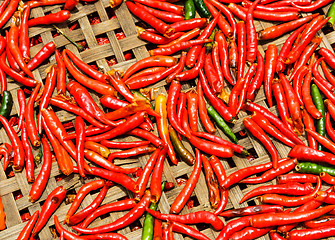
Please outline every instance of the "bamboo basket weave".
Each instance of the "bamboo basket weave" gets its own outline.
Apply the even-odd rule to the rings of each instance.
[[[99,0],[93,4],[83,5],[79,4],[72,12],[71,18],[65,23],[58,25],[70,38],[77,42],[86,40],[88,49],[80,53],[67,39],[62,36],[53,37],[55,29],[49,26],[29,28],[29,37],[35,37],[40,36],[43,42],[32,47],[31,51],[32,57],[42,48],[43,44],[54,41],[58,48],[68,48],[84,61],[90,64],[95,64],[104,72],[111,69],[106,60],[114,56],[118,63],[112,68],[126,69],[137,61],[148,56],[147,43],[138,38],[135,23],[139,21],[131,15],[124,3],[114,11],[116,18],[110,19],[108,14],[112,11],[108,4],[108,0]],[[6,229],[0,232],[0,240],[8,240],[16,238],[26,223],[22,222],[20,214],[28,212],[32,215],[35,211],[40,209],[49,193],[58,186],[63,186],[73,193],[77,192],[82,185],[95,178],[83,179],[77,174],[73,174],[57,182],[57,177],[61,175],[57,163],[53,163],[50,178],[43,194],[37,202],[31,203],[28,198],[31,185],[27,183],[25,170],[9,178],[9,171],[4,171],[0,163],[0,194],[6,214]],[[228,175],[239,169],[271,161],[270,156],[262,145],[253,136],[242,134],[238,143],[254,153],[255,158],[251,160],[234,156],[230,159],[221,159]],[[163,180],[174,183],[175,187],[162,195],[159,205],[159,210],[164,213],[168,213],[171,205],[183,186],[178,187],[176,179],[182,176],[189,176],[193,168],[181,161],[177,166],[170,165],[168,160],[164,161]],[[181,214],[203,210],[213,211],[209,203],[208,190],[203,171],[191,197],[196,203],[193,208],[184,207]],[[260,203],[252,199],[242,204],[238,204],[243,195],[259,185],[236,185],[229,190],[229,200],[226,209],[240,208]],[[131,193],[121,186],[113,186],[109,190],[102,204],[116,201],[128,196],[132,197]],[[330,29],[325,28],[318,33],[323,39],[319,47],[325,47],[332,50],[331,44],[335,43],[335,32]],[[115,162],[127,168],[140,166],[144,167],[149,155]],[[17,115],[19,108],[16,91],[21,86],[8,79],[8,89],[13,94],[14,104],[11,116]],[[115,220],[122,216],[126,212],[115,212],[94,221],[90,227],[106,224]],[[62,9],[60,5],[33,9],[30,17],[39,17],[51,12],[56,12]],[[275,43],[279,50],[289,35],[289,33],[273,41],[259,42],[259,50],[263,55],[269,43]],[[131,240],[141,239],[142,229],[131,231],[130,226],[117,231]],[[45,69],[56,62],[53,55],[48,63],[32,72],[37,80],[45,80],[46,76]],[[53,235],[50,229],[54,223],[52,215],[46,227],[38,234],[41,240],[53,239]],[[237,122],[232,129],[235,134],[244,129],[242,120],[247,114],[242,111],[238,114]],[[286,157],[290,148],[271,138],[278,151],[281,158]],[[70,206],[63,202],[55,213],[62,223]],[[208,226],[198,226],[203,233],[211,239],[215,239],[219,233]],[[65,111],[57,111],[58,118],[63,122],[73,121],[75,116]],[[82,209],[89,205],[99,193],[89,193],[79,208]],[[254,102],[268,108],[262,87]],[[167,94],[165,80],[151,86],[157,88],[156,94],[162,93]],[[274,24],[270,22],[254,20],[257,31],[261,30]],[[90,14],[97,14],[102,22],[94,25],[90,25],[89,18]],[[3,127],[0,131],[0,143],[10,142]],[[182,88],[185,92],[195,86],[195,81],[183,83]],[[99,45],[97,39],[100,35],[108,38],[109,44]],[[131,50],[133,59],[125,61],[123,53]],[[77,21],[80,27],[70,32],[68,26]],[[119,30],[123,31],[126,37],[118,41],[116,34]],[[191,239],[180,234],[174,233],[175,240]],[[319,10],[321,15],[327,13],[329,6]],[[217,135],[227,139],[220,129],[217,129]],[[277,106],[268,109],[277,115]],[[99,97],[91,92],[95,100],[99,105]],[[194,153],[193,149],[186,140],[185,145]],[[23,197],[16,200],[14,197],[20,192]],[[144,216],[137,223],[141,227],[143,223]],[[41,165],[40,163],[35,172],[37,177]],[[125,140],[130,141],[135,137],[126,137]],[[274,180],[264,184],[275,184]],[[268,235],[258,239],[269,239]],[[203,131],[202,126],[199,124],[199,130]],[[301,139],[306,142],[305,135]],[[231,90],[226,86],[228,92]],[[322,32],[326,29],[327,33]]]

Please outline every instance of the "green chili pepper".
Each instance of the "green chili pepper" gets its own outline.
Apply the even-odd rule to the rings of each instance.
[[[212,41],[213,42],[206,43],[205,46],[206,52],[211,52],[213,45],[215,41],[214,42],[215,36],[215,34],[217,30],[218,29],[214,28],[211,34],[208,39],[211,39]]]
[[[0,115],[1,115],[6,118],[8,118],[11,112],[13,104],[13,99],[11,93],[8,91],[3,91],[3,95],[0,110]]]
[[[234,133],[232,132],[230,128],[224,120],[215,109],[211,106],[210,105],[207,109],[209,116],[211,116],[219,127],[231,140],[237,144],[238,144],[238,140]]]
[[[323,117],[320,119],[316,120],[316,125],[315,123],[316,130],[320,135],[325,136],[326,131],[325,122],[326,122],[325,117],[325,109],[323,100],[320,92],[318,87],[314,84],[312,84],[311,87],[311,96],[315,105],[315,107],[319,110]],[[322,145],[318,143],[318,150],[322,151]]]
[[[146,213],[145,219],[143,224],[142,239],[143,240],[151,240],[153,239],[154,231],[154,222],[155,218],[151,215],[152,214]],[[151,203],[149,207],[152,210],[156,210],[158,206],[159,201],[155,202],[157,203]],[[163,191],[165,186],[165,182],[163,182],[161,186],[162,186],[162,191]]]
[[[208,18],[212,16],[210,12],[205,4],[203,0],[194,0],[195,6],[200,15],[205,18]]]
[[[333,26],[335,22],[335,3],[334,1],[328,11],[327,16],[328,17],[332,17],[328,20],[328,24],[331,26],[329,27],[333,27]]]
[[[195,161],[195,159],[192,154],[188,151],[180,140],[178,136],[176,131],[172,128],[174,127],[169,126],[169,133],[170,137],[173,147],[177,153],[183,161],[190,165],[193,165]]]
[[[187,20],[195,18],[195,5],[193,0],[186,0],[185,3],[185,20]]]
[[[329,174],[330,175],[335,176],[335,168],[333,168],[325,166],[310,162],[301,162],[303,163],[298,163],[295,168],[296,170],[296,171],[304,173],[310,173],[318,175],[322,172],[325,172]]]

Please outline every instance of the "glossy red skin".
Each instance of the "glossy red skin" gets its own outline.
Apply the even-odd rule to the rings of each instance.
[[[6,56],[10,67],[17,72],[20,72],[21,70],[21,69],[17,62],[14,58],[9,48],[6,48]],[[7,46],[9,43],[8,31],[6,31]]]
[[[38,135],[37,128],[34,117],[34,106],[35,100],[37,97],[39,90],[41,86],[41,83],[39,83],[35,88],[32,93],[27,103],[27,107],[25,112],[25,116],[24,116],[27,128],[29,139],[33,146],[37,147],[41,145],[41,142]]]
[[[187,102],[187,106],[189,121],[190,127],[193,133],[198,131],[198,102],[199,102],[197,93],[193,90],[186,92]]]
[[[34,212],[34,213],[31,217],[29,221],[25,226],[20,233],[20,234],[17,238],[17,240],[29,240],[29,238],[36,222],[39,216],[39,210],[38,210]]]
[[[247,216],[265,213],[270,212],[281,212],[283,211],[283,207],[278,205],[256,205],[258,206],[253,206],[236,209],[228,210],[221,213],[219,215],[223,217],[228,218],[238,217]]]
[[[322,57],[315,61],[315,62],[312,67],[312,71],[314,78],[324,86],[324,88],[332,92],[335,90],[335,88],[332,84],[322,77],[323,76],[319,73],[318,68],[321,61],[323,61],[324,58]]]
[[[19,2],[19,0],[11,0],[7,6],[5,11],[1,14],[0,19],[0,28],[2,28],[12,16],[16,10],[18,6]]]
[[[147,131],[142,129],[136,128],[135,128],[132,130],[127,132],[127,134],[143,138],[149,141],[155,146],[159,148],[163,148],[165,145],[165,143],[159,138],[155,135],[150,132]]]
[[[257,39],[257,34],[253,19],[254,11],[257,5],[260,1],[261,0],[257,0],[252,3],[252,4],[248,9],[246,16],[246,22],[247,42],[247,54],[246,59],[249,63],[253,63],[256,59],[257,48],[258,44]]]
[[[275,44],[270,44],[267,49],[266,53],[265,62],[264,82],[264,86],[265,92],[269,106],[272,107],[273,105],[272,98],[272,94],[271,87],[274,75],[277,62],[278,52],[277,48]]]
[[[137,2],[135,2],[135,4],[141,7],[154,16],[161,20],[165,22],[167,22],[171,23],[180,21],[184,20],[183,16],[177,14],[172,12],[161,11],[156,9],[151,8]]]
[[[174,80],[175,79],[177,74],[181,73],[184,69],[186,61],[186,57],[187,53],[183,51],[181,54],[181,56],[178,63],[178,66],[173,73],[172,73],[166,78],[166,82],[168,83]]]
[[[314,131],[315,131],[314,119],[312,117],[306,110],[307,109],[303,109],[302,112],[303,122],[306,129],[310,129]],[[312,136],[310,135],[312,134],[307,133],[308,143],[309,147],[314,148],[312,149],[317,149],[317,143],[316,139]]]
[[[173,23],[169,26],[174,29],[175,29],[175,32],[181,32],[188,31],[195,28],[202,28],[206,26],[207,24],[208,23],[206,18],[195,18],[193,19],[180,21],[175,23]]]
[[[237,36],[238,54],[238,64],[237,81],[243,77],[246,59],[247,44],[246,35],[246,27],[244,22],[243,21],[239,21],[237,24]]]
[[[295,78],[293,80],[293,86],[294,90],[297,94],[297,97],[300,105],[303,106],[304,106],[304,103],[302,97],[302,87],[303,79],[305,76],[309,71],[308,67],[306,66],[302,66],[297,72],[297,74]]]
[[[297,145],[293,147],[293,149],[288,153],[289,157],[296,157],[301,161],[321,162],[329,163],[330,164],[334,164],[335,162],[335,155],[333,155],[333,154],[321,151],[304,146],[300,145]]]
[[[217,209],[221,200],[219,187],[218,182],[215,175],[210,163],[206,156],[202,154],[201,156],[201,160],[203,165],[203,168],[207,185],[209,194],[209,199],[210,203],[213,208]]]
[[[254,77],[248,88],[246,96],[246,99],[249,100],[253,101],[255,98],[257,93],[263,82],[264,78],[264,61],[263,57],[259,51],[257,51],[257,69]]]
[[[196,64],[193,68],[182,72],[176,75],[176,80],[179,81],[187,81],[196,78],[199,74],[199,72],[203,67],[205,60],[205,50],[204,46],[201,50],[200,54],[198,58],[198,60]]]
[[[251,238],[254,239],[258,238],[266,234],[271,230],[273,229],[273,227],[265,228],[259,228],[247,227],[237,232],[233,233],[230,237],[230,239],[235,240],[247,238]]]
[[[230,236],[246,227],[250,226],[250,224],[249,222],[251,218],[251,216],[246,216],[238,219],[233,220],[227,223],[223,229],[221,231],[218,237],[218,239],[229,239]]]
[[[28,62],[30,59],[30,42],[28,34],[28,21],[30,13],[30,7],[28,4],[27,6],[23,13],[21,20],[20,30],[19,41],[19,47],[22,53],[22,55],[25,61]]]
[[[327,133],[333,142],[334,140],[335,142],[335,131],[333,127],[332,128],[331,118],[330,120],[330,115],[328,112],[326,115],[326,127]]]
[[[308,112],[313,118],[318,119],[322,118],[322,114],[316,108],[314,104],[310,93],[311,89],[310,89],[312,77],[312,73],[309,69],[309,71],[306,75],[302,86],[302,96],[304,104],[305,107]]]
[[[43,163],[40,172],[32,186],[29,195],[29,201],[34,202],[40,198],[47,184],[49,177],[50,177],[52,160],[51,151],[48,141],[45,137],[42,137],[43,155]]]
[[[25,123],[23,123],[22,127],[21,138],[22,144],[25,152],[26,160],[26,172],[27,180],[30,184],[31,183],[35,181],[34,168],[35,167],[34,158],[30,144]]]
[[[223,85],[215,68],[213,64],[212,58],[210,53],[206,55],[205,59],[204,68],[206,76],[208,80],[210,86],[214,94],[221,93],[223,88]]]
[[[328,4],[332,2],[331,0],[317,0],[315,1],[311,4],[307,6],[300,6],[297,4],[293,2],[292,1],[291,5],[298,8],[303,12],[311,12],[317,10],[317,9],[327,5]]]
[[[335,75],[334,77],[328,68],[325,62],[326,61],[321,61],[321,66],[325,75],[326,79],[333,85],[335,85]]]
[[[62,10],[56,13],[51,13],[47,15],[29,20],[28,23],[28,27],[32,27],[38,25],[46,25],[62,23],[66,21],[70,18],[71,14],[68,10]]]

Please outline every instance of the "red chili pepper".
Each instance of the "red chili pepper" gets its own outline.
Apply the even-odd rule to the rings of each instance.
[[[270,44],[267,49],[266,53],[265,62],[265,67],[264,82],[264,86],[266,97],[270,108],[271,107],[273,106],[272,97],[272,93],[271,89],[273,78],[275,72],[275,68],[277,63],[278,52],[277,48],[275,44]]]
[[[167,220],[180,223],[187,224],[206,223],[212,225],[214,229],[219,230],[223,229],[223,223],[217,216],[210,212],[206,211],[200,211],[182,215],[166,214],[162,214],[156,211],[155,211],[148,208],[145,210],[156,218],[163,220]]]
[[[77,5],[79,2],[79,0],[66,0],[64,7],[65,10],[69,10],[70,11],[74,9]]]
[[[253,112],[251,119],[255,121],[255,123],[259,126],[266,132],[272,136],[279,140],[285,144],[291,147],[293,147],[295,144],[289,139],[281,132],[274,126],[271,124],[269,120],[268,120],[262,115],[258,112]]]
[[[218,143],[211,142],[198,138],[193,135],[190,134],[192,134],[191,130],[188,125],[188,119],[186,109],[184,109],[183,112],[183,122],[182,120],[184,130],[188,133],[189,133],[190,137],[188,138],[191,144],[195,147],[200,149],[200,150],[209,154],[212,154],[219,157],[226,158],[232,157],[234,152],[233,152],[232,148],[225,146],[220,145],[222,144],[216,144]]]
[[[333,69],[335,69],[335,55],[329,50],[323,47],[322,46],[318,52],[324,59],[325,62]]]
[[[310,147],[299,145],[295,145],[291,150],[288,155],[290,156],[288,157],[297,157],[298,160],[304,161],[319,162],[323,162],[331,164],[333,164],[335,160],[335,155],[325,152],[310,148]]]
[[[61,236],[63,235],[65,239],[74,240],[84,240],[84,238],[82,237],[80,237],[75,234],[68,231],[63,228],[59,222],[57,215],[54,215],[54,221],[56,229],[60,234]]]
[[[258,215],[252,216],[250,220],[250,225],[254,227],[259,227],[261,228],[273,226],[290,224],[293,223],[302,222],[313,219],[322,215],[332,210],[335,206],[334,205],[330,205],[319,209],[296,213],[279,213],[273,214],[269,213]]]
[[[85,177],[84,168],[84,151],[85,133],[85,124],[83,120],[80,116],[77,116],[75,122],[75,129],[77,134],[76,139],[76,147],[77,145],[76,151],[77,159],[76,159],[79,172],[80,176]]]
[[[175,29],[173,28],[169,25],[165,23],[146,11],[145,9],[139,6],[138,6],[131,2],[127,2],[126,4],[130,12],[132,12],[132,13],[143,21],[149,24],[150,25],[160,33],[164,35],[165,35],[169,36],[175,32]]]
[[[3,92],[7,90],[7,81],[6,74],[3,69],[0,69],[0,85],[1,87],[0,92],[1,96],[3,96]]]
[[[297,74],[293,80],[293,87],[297,95],[298,100],[300,105],[303,106],[304,106],[304,103],[302,97],[302,87],[303,79],[308,72],[310,71],[307,66],[301,66],[297,72]]]
[[[237,232],[233,233],[230,237],[230,239],[235,240],[249,238],[255,239],[260,237],[268,233],[273,229],[273,227],[263,228],[261,228],[247,227]]]
[[[97,208],[92,214],[88,215],[85,219],[81,224],[82,229],[83,228],[86,228],[93,220],[100,216],[111,212],[118,211],[122,211],[131,209],[135,207],[136,205],[136,203],[134,199],[125,199],[127,200],[122,200],[103,205]]]
[[[1,159],[3,155],[4,158],[3,163],[3,167],[4,171],[6,170],[9,164],[9,150],[7,150],[3,145],[1,146],[0,147],[0,159]]]
[[[85,143],[84,145],[86,149],[91,150],[106,158],[111,154],[110,150],[106,147],[103,145],[95,142],[89,141],[85,141]]]
[[[160,44],[167,44],[172,41],[171,40],[171,39],[160,35],[155,33],[152,33],[142,28],[140,30],[138,26],[138,35],[141,39],[157,45]]]
[[[249,222],[251,218],[251,216],[246,216],[235,220],[233,220],[227,223],[221,231],[217,238],[220,239],[229,239],[232,234],[241,230],[246,227],[250,226],[250,224]]]
[[[322,84],[324,89],[326,89],[332,92],[335,90],[335,88],[332,84],[322,77],[318,70],[319,65],[322,60],[323,60],[323,57],[322,57],[315,61],[314,65],[313,63],[312,71],[313,75],[315,80],[316,80]]]
[[[255,136],[258,140],[262,142],[262,143],[269,152],[271,155],[274,169],[277,169],[278,165],[279,156],[277,150],[274,146],[272,142],[269,138],[259,126],[250,118],[244,118],[243,121],[244,126],[251,132],[251,134]]]
[[[4,12],[9,2],[9,0],[5,0],[1,3],[0,8],[0,14],[1,16]]]
[[[28,27],[31,27],[39,25],[48,25],[62,23],[66,21],[70,18],[71,14],[68,10],[62,10],[60,11],[55,13],[51,13],[47,15],[40,17],[35,18],[28,21]]]
[[[210,103],[215,109],[224,119],[226,121],[234,122],[234,118],[232,113],[231,112],[224,103],[215,96],[211,90],[209,86],[205,75],[203,71],[201,69],[199,72],[200,76],[201,86],[203,90],[205,95],[208,99]]]
[[[176,117],[178,125],[181,126],[183,114],[183,109],[186,108],[187,99],[186,94],[187,93],[181,92],[180,93],[178,99],[177,106]],[[168,94],[168,99],[170,96],[170,94]],[[170,123],[172,122],[169,119]],[[168,112],[168,116],[170,115]],[[170,87],[172,86],[171,84]],[[207,108],[206,111],[207,113]]]
[[[321,61],[321,66],[323,70],[325,76],[328,81],[333,85],[335,85],[335,78],[330,71],[326,65],[327,64],[323,61]]]
[[[127,134],[143,138],[149,141],[155,146],[159,148],[163,148],[165,144],[162,140],[155,135],[145,130],[143,130],[138,128],[134,128],[134,129],[127,132]]]
[[[260,3],[262,4],[258,5],[257,5],[255,9],[258,10],[273,12],[277,12],[294,11],[301,11],[298,8],[294,7],[287,6],[271,7],[266,6],[262,5],[265,4],[261,1]],[[243,0],[242,5],[244,7],[250,7],[252,4],[252,2],[247,0]]]
[[[226,36],[229,38],[232,38],[234,33],[232,28],[227,21],[221,14],[221,11],[219,14],[219,12],[211,3],[206,0],[204,0],[204,2],[212,16],[215,16],[219,15],[218,23],[217,23],[219,28],[224,34]]]
[[[91,89],[98,93],[105,95],[114,95],[115,91],[115,89],[111,86],[107,84],[98,81],[90,78],[80,73],[74,66],[70,61],[70,60],[67,55],[67,51],[63,51],[62,56],[67,69],[69,72],[78,82],[86,87]]]
[[[237,217],[248,216],[265,213],[269,212],[273,212],[273,213],[277,212],[281,212],[283,211],[283,207],[278,205],[259,205],[255,206],[252,206],[241,208],[229,210],[223,212],[218,215],[227,218],[232,218]]]
[[[2,28],[13,15],[17,8],[19,3],[19,0],[11,0],[7,6],[4,12],[1,14],[0,19],[0,28]],[[5,4],[5,2],[3,3]],[[5,7],[5,5],[3,6]]]
[[[253,18],[254,13],[253,13],[257,5],[258,3],[259,5],[260,0],[257,0],[252,3],[252,4],[248,9],[246,16],[246,24],[247,44],[247,48],[246,59],[249,63],[253,63],[256,59],[257,47],[258,43],[257,42],[257,34],[256,29],[254,25]]]
[[[300,27],[291,34],[286,40],[279,53],[277,61],[276,72],[279,73],[284,71],[285,67],[286,66],[285,61],[291,49],[294,42],[297,38],[298,36],[306,26],[306,24],[304,24],[304,25]]]
[[[248,88],[246,96],[246,99],[249,100],[253,101],[255,98],[256,94],[261,86],[263,82],[264,76],[264,61],[263,57],[259,51],[257,51],[257,69],[254,77]]]
[[[163,171],[164,159],[165,161],[167,151],[168,149],[166,145],[165,146],[159,154],[159,155],[156,161],[155,167],[153,170],[151,179],[152,179],[151,183],[150,184],[150,190],[152,195],[151,198],[151,202],[157,203],[159,200],[161,196],[162,189],[161,186],[161,182]]]
[[[335,153],[335,144],[331,141],[329,140],[325,137],[317,133],[317,132],[310,129],[306,129],[306,132],[310,134],[313,138],[315,138],[317,142],[318,142],[329,150],[333,153]]]
[[[313,102],[310,92],[310,87],[311,83],[312,75],[311,71],[309,71],[306,76],[302,87],[302,95],[305,107],[308,112],[313,118],[318,119],[322,118],[322,114],[317,110]]]
[[[21,21],[19,39],[19,49],[21,50],[23,58],[24,58],[25,62],[28,62],[30,59],[30,43],[28,33],[28,23],[30,12],[30,5],[27,5],[26,9],[23,12],[23,13]]]
[[[186,55],[187,53],[183,51],[181,54],[180,61],[179,59],[178,66],[173,73],[172,73],[166,78],[166,82],[169,83],[176,78],[176,75],[182,72],[185,66],[186,59]]]
[[[205,58],[204,68],[206,76],[208,80],[210,86],[214,94],[219,93],[221,93],[223,88],[223,84],[220,80],[218,75],[214,67],[210,53],[208,53]]]
[[[198,101],[199,103],[197,92],[196,94],[195,90],[191,90],[186,93],[187,100],[188,114],[190,127],[193,133],[198,131],[198,116],[197,112],[198,108]]]
[[[29,1],[29,4],[31,8],[39,7],[43,6],[52,5],[60,4],[64,4],[67,0],[31,0],[33,1]]]
[[[254,10],[254,18],[269,21],[274,21],[285,22],[295,20],[299,18],[299,12],[294,11],[286,12],[272,12],[266,11]],[[248,9],[240,6],[233,3],[230,3],[228,6],[232,13],[240,19],[241,19],[246,22],[246,16]]]
[[[201,160],[203,164],[204,170],[205,175],[208,188],[209,192],[209,199],[212,207],[216,209],[218,208],[220,201],[220,194],[218,182],[215,176],[212,168],[210,163],[207,158],[203,155],[201,155]]]
[[[335,103],[335,95],[331,92],[333,91],[328,90],[324,85],[322,82],[318,81],[319,80],[315,78],[313,79],[315,83],[317,86],[321,91],[328,99],[334,103]]]
[[[307,6],[300,6],[297,4],[293,2],[291,2],[291,5],[298,8],[303,12],[311,12],[317,10],[317,9],[327,5],[328,4],[332,2],[333,1],[327,0],[317,0],[315,1],[311,4]]]
[[[302,112],[303,121],[306,129],[310,129],[314,131],[315,131],[314,119],[312,117],[306,110],[307,109],[303,109]],[[313,136],[308,132],[307,131],[308,144],[309,142],[309,147],[316,149],[317,149],[317,142]]]
[[[176,39],[172,41],[171,41],[167,44],[162,45],[158,45],[158,47],[167,47],[180,42],[187,41],[192,39],[200,34],[200,28],[197,27],[185,33],[179,32],[176,33],[182,33],[182,35]],[[170,40],[172,36],[170,36],[169,38]]]
[[[209,118],[207,111],[206,104],[204,99],[203,94],[201,83],[201,81],[198,81],[197,85],[198,101],[198,109],[199,115],[201,122],[206,130],[206,131],[210,133],[214,133],[215,132],[215,128],[213,124]],[[181,111],[177,112],[180,113],[181,113]]]
[[[43,119],[43,128],[53,148],[54,153],[56,156],[57,161],[59,168],[63,174],[67,176],[71,174],[73,171],[73,165],[72,160],[69,154],[61,144],[59,140],[55,137],[49,128],[45,123],[44,118]]]
[[[201,46],[194,46],[188,51],[186,61],[186,66],[190,68],[194,66],[200,53],[201,53]],[[208,24],[197,39],[198,40],[203,40],[209,38],[210,35],[214,29],[219,19],[220,15],[221,14],[217,14],[213,20]]]
[[[43,155],[43,159],[44,159],[40,172],[32,186],[28,197],[31,202],[34,202],[39,199],[45,189],[46,185],[50,176],[51,168],[52,161],[51,163],[51,150],[47,140],[46,137],[42,137]]]
[[[170,222],[163,222],[162,225],[162,240],[174,240],[174,238],[172,230],[172,224],[174,223]]]
[[[140,202],[132,209],[126,214],[122,217],[112,223],[97,227],[88,229],[75,226],[73,227],[77,232],[89,234],[98,234],[107,232],[114,231],[127,226],[136,220],[141,216],[142,216],[148,206],[149,206],[150,202],[150,198],[151,196],[150,191],[146,191]]]
[[[26,110],[26,103],[24,91],[22,89],[18,89],[17,92],[18,104],[19,102],[20,110],[18,124],[16,131],[18,133],[21,129],[22,125],[24,122],[24,114]]]
[[[203,28],[208,22],[209,21],[205,18],[195,18],[193,19],[185,20],[174,23],[173,23],[169,26],[173,29],[175,29],[175,32],[183,32],[191,30],[195,28]]]
[[[335,141],[335,131],[333,127],[332,126],[332,125],[329,113],[327,111],[326,118],[326,127],[327,133],[332,140]]]
[[[278,1],[268,4],[270,6],[291,6],[291,2],[298,3],[296,4],[303,5],[309,5],[311,4],[311,0],[284,0],[277,2]],[[267,2],[260,1],[263,3],[261,4],[266,4]],[[271,0],[269,1],[273,2]]]
[[[201,172],[201,168],[202,164],[200,151],[197,148],[195,149],[196,153],[196,161],[194,165],[194,168],[184,187],[183,188],[175,199],[170,208],[170,213],[172,213],[176,214],[180,212],[185,205],[192,193],[199,178]]]
[[[228,47],[228,51],[229,65],[233,72],[236,78],[236,69],[238,65],[238,49],[235,40],[231,40],[233,41],[230,41]]]
[[[156,148],[150,145],[145,145],[147,146],[142,146],[136,147],[126,150],[115,152],[109,154],[108,159],[109,162],[113,162],[115,158],[129,158],[135,156],[141,155],[142,154],[146,154],[155,151]]]
[[[135,2],[139,3],[155,8],[180,15],[183,16],[184,14],[184,7],[169,3],[170,2],[159,1],[157,2],[153,0],[135,0]]]
[[[334,185],[335,183],[335,178],[327,173],[326,172],[322,172],[321,174],[320,172],[320,176],[321,180],[322,180],[327,183],[331,185]]]
[[[244,179],[241,181],[242,183],[251,184],[256,184],[266,182],[275,178],[275,177],[284,173],[286,173],[293,169],[297,163],[297,159],[290,159],[285,161],[279,162],[278,167],[277,169],[271,169],[262,174],[260,177],[248,178]]]
[[[329,18],[328,16],[327,18],[326,18],[320,22],[303,37],[302,37],[297,45],[293,48],[292,48],[285,61],[286,64],[294,63],[299,57],[303,51],[307,46],[309,43],[313,38],[317,31],[319,30],[328,22]]]
[[[161,20],[165,22],[171,22],[171,23],[180,21],[184,20],[184,17],[175,13],[167,11],[162,11],[148,7],[139,3],[136,1],[135,0],[135,5],[139,6],[146,10],[149,13]],[[155,5],[155,8],[157,8],[157,5]]]
[[[58,207],[66,197],[67,190],[61,186],[60,186],[56,188],[48,195],[48,196],[43,205],[37,222],[31,235],[32,235],[33,238],[37,236],[37,235],[44,227],[53,213],[55,212]]]
[[[34,213],[31,217],[29,221],[22,230],[17,238],[17,240],[28,240],[30,236],[36,222],[39,217],[39,210],[38,210],[34,212]]]
[[[102,140],[100,143],[106,147],[116,149],[127,149],[136,147],[143,146],[150,144],[150,141],[140,141],[124,142],[110,141],[106,140]]]
[[[243,78],[245,65],[246,59],[247,46],[246,33],[246,28],[245,23],[244,21],[241,21],[237,22],[237,38],[238,44],[237,42],[238,48],[238,66],[237,77],[237,81],[242,78]]]
[[[30,184],[31,183],[35,181],[34,168],[35,167],[34,158],[30,144],[25,123],[24,122],[22,126],[21,139],[22,143],[26,157],[26,174],[27,180]]]
[[[198,60],[196,64],[193,68],[182,72],[176,75],[176,77],[175,77],[177,81],[187,81],[196,78],[199,74],[199,70],[202,69],[205,61],[205,47],[203,47],[199,55]]]

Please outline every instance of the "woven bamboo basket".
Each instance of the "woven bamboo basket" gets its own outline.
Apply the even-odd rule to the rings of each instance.
[[[43,45],[51,41],[55,42],[59,49],[68,48],[88,64],[95,64],[101,71],[106,72],[112,68],[123,69],[125,70],[135,62],[148,56],[147,43],[138,38],[135,24],[139,21],[132,16],[124,3],[113,11],[108,4],[108,0],[99,0],[93,4],[84,5],[80,4],[72,12],[71,18],[65,23],[57,26],[76,42],[86,41],[88,50],[81,52],[64,37],[60,35],[55,35],[56,30],[52,26],[30,28],[29,34],[31,38],[41,38],[42,42],[32,47],[31,51],[32,57],[41,49]],[[5,172],[0,163],[0,194],[6,214],[6,229],[0,232],[0,240],[15,239],[26,224],[21,219],[20,215],[28,212],[32,215],[35,211],[40,209],[49,193],[58,186],[64,186],[70,192],[75,194],[83,184],[95,178],[81,179],[78,174],[59,179],[61,173],[58,169],[57,163],[53,163],[50,178],[43,194],[37,202],[31,203],[28,198],[31,185],[27,183],[25,171],[18,173],[11,173],[11,167]],[[242,120],[247,114],[241,110],[237,122],[231,129],[239,136],[239,143],[253,153],[254,158],[248,159],[234,156],[230,159],[221,159],[228,175],[239,169],[271,161],[270,156],[262,145],[255,138],[244,131]],[[168,160],[164,161],[163,180],[174,183],[175,187],[170,191],[163,193],[159,205],[159,210],[164,213],[168,213],[171,205],[183,186],[178,187],[176,179],[189,176],[193,168],[181,161],[177,166],[170,165]],[[208,191],[204,175],[202,172],[191,197],[195,204],[193,208],[184,207],[181,214],[203,210],[213,211],[209,202]],[[243,195],[259,185],[236,185],[229,190],[229,201],[225,210],[260,204],[252,199],[242,204],[238,204]],[[131,193],[121,186],[113,186],[109,190],[102,204],[119,200],[126,197],[132,197]],[[127,227],[118,231],[129,239],[134,240],[141,239],[144,216],[134,224],[136,230]],[[335,31],[326,27],[318,33],[323,39],[319,47],[325,47],[332,50],[332,45],[335,41]],[[145,155],[138,158],[128,159],[115,162],[126,168],[144,166],[149,156]],[[21,86],[8,79],[8,89],[13,94],[14,105],[10,116],[18,115],[19,109],[16,92]],[[115,212],[96,220],[89,226],[93,227],[111,222],[122,216],[126,212]],[[60,5],[32,9],[31,17],[39,17],[51,12],[56,12],[62,9]],[[289,35],[287,34],[272,41],[260,42],[258,47],[263,56],[268,44],[275,43],[279,50]],[[54,226],[53,215],[46,226],[38,235],[41,240],[53,239],[52,230]],[[50,62],[33,71],[35,78],[43,81],[46,77],[45,69],[56,62],[53,55]],[[211,239],[215,239],[219,233],[206,225],[192,226],[197,228]],[[281,158],[286,157],[290,148],[271,138],[278,151]],[[70,206],[63,202],[55,213],[62,223]],[[67,112],[55,109],[60,120],[65,123],[74,120],[75,116]],[[84,200],[79,209],[85,208],[92,202],[98,193],[92,191]],[[262,87],[254,102],[268,108]],[[257,32],[276,23],[254,20]],[[167,94],[165,80],[150,87],[157,88],[156,94],[163,93]],[[0,143],[10,142],[3,127],[0,131]],[[195,80],[182,84],[182,90],[186,91],[195,86]],[[98,37],[107,37],[110,42],[99,46]],[[180,234],[174,233],[175,240],[191,239]],[[100,19],[99,23],[91,25],[90,20],[94,16]],[[124,52],[131,52],[132,59],[125,61]],[[112,58],[117,61],[117,65],[109,66],[108,61]],[[125,38],[118,40],[117,35],[121,31],[125,34]],[[217,128],[217,135],[227,139],[221,130]],[[319,10],[320,14],[326,14],[329,6]],[[277,115],[277,106],[268,109]],[[99,104],[99,96],[91,92],[97,103]],[[78,23],[78,28],[72,30],[68,27]],[[127,141],[135,140],[135,137],[125,137]],[[36,175],[37,175],[42,164],[36,167]],[[186,140],[185,145],[194,152]],[[264,184],[275,184],[274,180]],[[269,239],[268,235],[258,239]],[[226,86],[227,92],[231,90]],[[306,142],[305,135],[302,140]],[[203,130],[201,124],[199,130]],[[39,151],[35,150],[35,155]]]

